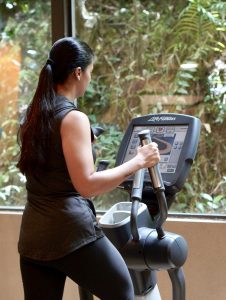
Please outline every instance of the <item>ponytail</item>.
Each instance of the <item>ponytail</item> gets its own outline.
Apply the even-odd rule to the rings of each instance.
[[[47,165],[48,157],[46,154],[48,153],[49,143],[52,130],[52,126],[54,115],[54,106],[55,94],[53,86],[52,62],[48,59],[45,65],[40,73],[38,85],[31,103],[28,108],[25,117],[24,122],[21,126],[19,131],[19,135],[21,140],[21,153],[20,158],[18,162],[18,167],[22,173],[35,173],[41,170],[45,170]]]

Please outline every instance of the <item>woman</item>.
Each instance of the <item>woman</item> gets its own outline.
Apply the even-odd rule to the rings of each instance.
[[[141,168],[153,167],[159,160],[159,152],[155,143],[139,148],[135,157],[121,166],[96,173],[92,153],[92,142],[94,138],[88,118],[85,114],[77,109],[73,101],[83,95],[90,81],[93,68],[93,52],[86,43],[72,38],[64,38],[59,40],[53,45],[46,63],[41,71],[37,88],[20,131],[21,145],[21,153],[18,165],[22,173],[26,175],[27,201],[22,220],[19,242],[20,264],[25,296],[25,300],[55,300],[62,299],[65,280],[67,276],[79,285],[104,300],[134,300],[132,283],[126,266],[120,254],[104,235],[96,222],[94,206],[89,198],[111,190],[121,183],[128,176]]]

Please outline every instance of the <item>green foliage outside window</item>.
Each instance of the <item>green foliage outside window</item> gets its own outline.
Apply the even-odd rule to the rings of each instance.
[[[19,125],[19,121],[32,97],[36,86],[40,69],[42,65],[47,58],[49,48],[51,44],[50,26],[51,18],[50,2],[46,1],[27,1],[2,1],[0,4],[0,10],[3,14],[2,19],[0,37],[0,48],[8,45],[19,48],[21,52],[21,64],[18,109],[18,113],[12,110],[9,102],[8,109],[0,126],[2,132],[1,136],[2,148],[0,154],[0,205],[15,205],[17,206],[24,205],[26,199],[25,184],[25,177],[19,172],[16,166],[19,149],[17,141],[17,129]]]
[[[113,166],[122,134],[131,118],[142,114],[142,95],[174,95],[185,96],[189,95],[201,97],[201,101],[193,106],[179,105],[164,105],[159,102],[150,106],[148,113],[170,112],[191,113],[201,118],[203,126],[198,154],[189,178],[183,190],[177,195],[177,200],[171,209],[184,212],[209,212],[225,213],[226,195],[225,138],[225,114],[226,110],[225,87],[226,76],[225,59],[225,20],[226,4],[222,1],[210,0],[168,1],[166,6],[165,1],[110,1],[100,0],[97,5],[92,1],[86,1],[86,8],[83,1],[77,1],[76,15],[78,36],[88,42],[94,49],[96,57],[93,79],[84,98],[79,101],[81,109],[87,112],[93,125],[105,126],[106,131],[98,140],[96,146],[100,159],[109,159]],[[50,3],[43,1],[14,1],[15,7],[9,9],[11,1],[4,1],[0,4],[4,9],[4,15],[8,16],[1,33],[1,42],[19,43],[22,49],[23,61],[21,69],[20,108],[26,107],[33,94],[40,68],[47,58],[47,52],[51,44],[50,29]],[[2,126],[2,138],[7,146],[0,156],[1,163],[0,178],[0,204],[13,205],[24,204],[24,178],[15,167],[17,150],[16,137],[6,135],[3,129],[11,123],[19,122],[10,112]],[[119,191],[112,195],[105,195],[97,200],[97,208],[106,208],[103,203],[120,201]]]

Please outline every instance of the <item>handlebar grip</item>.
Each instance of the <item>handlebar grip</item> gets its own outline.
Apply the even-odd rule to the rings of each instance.
[[[158,164],[157,164],[151,168],[148,168],[149,173],[151,178],[152,184],[154,190],[165,190],[161,174],[159,170]],[[138,133],[138,135],[140,139],[141,145],[143,146],[151,143],[152,141],[149,130],[142,130],[142,131]]]
[[[106,170],[110,162],[107,160],[103,160],[99,161],[97,168],[96,172],[97,170],[97,172],[101,171]]]
[[[141,201],[142,197],[143,186],[144,178],[144,169],[140,169],[135,173],[133,183],[131,194],[131,199],[136,199],[140,201]]]

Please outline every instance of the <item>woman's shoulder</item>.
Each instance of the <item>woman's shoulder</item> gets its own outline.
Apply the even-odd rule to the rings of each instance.
[[[78,110],[70,110],[65,116],[62,121],[63,125],[70,126],[81,126],[88,125],[90,126],[89,120],[87,115],[84,113]]]

